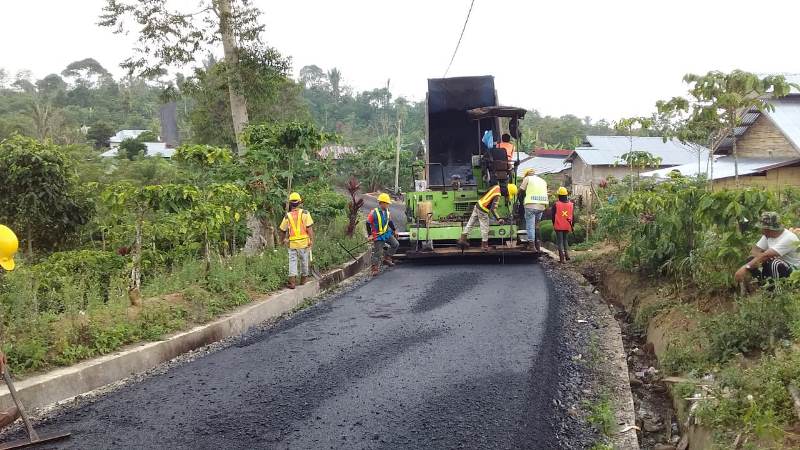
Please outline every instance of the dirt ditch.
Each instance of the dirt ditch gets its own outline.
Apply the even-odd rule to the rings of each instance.
[[[647,332],[636,328],[632,314],[634,304],[626,305],[623,293],[628,290],[615,291],[618,280],[608,279],[598,268],[588,265],[580,269],[582,275],[608,302],[621,329],[628,367],[631,391],[633,395],[636,418],[637,433],[640,445],[643,450],[686,450],[688,446],[688,437],[683,435],[664,376],[660,370],[652,343],[648,343]]]

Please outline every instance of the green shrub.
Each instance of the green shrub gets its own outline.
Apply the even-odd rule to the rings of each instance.
[[[786,338],[789,334],[788,314],[786,306],[791,300],[791,295],[778,295],[774,296],[766,295],[748,297],[738,300],[734,311],[719,314],[704,321],[701,325],[709,339],[709,352],[713,360],[717,362],[724,362],[739,353],[745,353],[755,350],[766,350],[773,347],[777,339]]]
[[[555,234],[553,225],[552,221],[548,220],[544,220],[540,222],[539,230],[540,236],[542,241],[547,242],[555,242]]]

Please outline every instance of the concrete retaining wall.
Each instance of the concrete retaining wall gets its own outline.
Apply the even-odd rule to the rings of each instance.
[[[358,273],[369,264],[369,253],[360,256],[358,260],[347,264],[324,275],[319,282],[313,280],[295,290],[284,290],[257,300],[207,324],[171,336],[162,341],[145,343],[125,348],[121,351],[33,377],[14,383],[26,409],[39,408],[83,394],[138,373],[142,373],[187,352],[232,336],[241,335],[253,326],[291,311],[307,299],[316,296],[322,291]],[[0,411],[14,404],[7,388],[4,384],[0,390]]]

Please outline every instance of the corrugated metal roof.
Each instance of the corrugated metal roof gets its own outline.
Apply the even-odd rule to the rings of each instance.
[[[544,157],[532,157],[521,162],[517,169],[518,176],[522,176],[525,170],[531,167],[535,169],[537,174],[558,173],[571,168],[571,163],[566,162],[566,160],[562,158]]]
[[[786,97],[769,101],[774,107],[774,111],[766,111],[767,115],[786,137],[796,148],[800,149],[800,95],[793,95]]]
[[[166,158],[171,158],[175,152],[175,148],[166,148],[166,143],[154,142],[145,142],[146,150],[146,156],[160,156]],[[120,149],[118,146],[100,154],[101,157],[117,157]]]
[[[589,165],[626,165],[620,158],[625,154],[631,151],[631,139],[626,136],[587,136],[587,141],[592,147],[577,147],[575,153]],[[660,137],[632,137],[632,151],[645,151],[661,159],[661,166],[672,166],[686,164],[697,160],[697,150],[688,144],[684,144],[675,139],[665,141]],[[701,158],[707,158],[707,149],[701,147]]]
[[[795,163],[800,162],[800,157],[796,158],[744,158],[740,157],[738,160],[738,171],[740,176],[753,174]],[[661,169],[642,173],[641,177],[652,177],[664,179],[669,178],[670,173],[677,170],[681,175],[691,177],[697,177],[698,168],[696,160],[695,163]],[[716,156],[713,165],[713,180],[735,177],[735,173],[734,160],[732,156]],[[701,161],[700,170],[702,175],[708,176],[709,169],[708,159]]]

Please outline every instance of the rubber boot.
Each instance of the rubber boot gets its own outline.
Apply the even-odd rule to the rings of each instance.
[[[295,289],[296,287],[296,277],[292,276],[288,278],[287,287],[290,289]]]
[[[489,250],[489,245],[487,241],[482,241],[481,246],[481,250],[484,252],[488,252]]]
[[[566,261],[570,261],[570,258],[568,250],[565,249],[564,252],[564,254]]]
[[[388,266],[393,267],[395,264],[390,256],[385,256],[383,259],[383,263]]]
[[[300,283],[298,284],[303,285],[307,282],[308,278],[306,275],[302,275],[304,276],[301,276]]]
[[[466,234],[461,234],[457,244],[460,248],[465,249],[469,247],[469,245],[468,238]]]
[[[371,270],[371,274],[372,276],[376,276],[379,275],[380,271],[380,267],[377,265],[372,265]]]
[[[559,249],[559,255],[560,263],[565,263],[565,255],[563,250]]]

